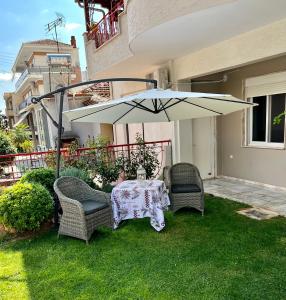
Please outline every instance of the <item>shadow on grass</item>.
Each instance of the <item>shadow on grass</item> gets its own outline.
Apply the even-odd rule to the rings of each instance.
[[[199,212],[184,208],[175,214],[166,212],[166,228],[159,233],[152,229],[149,218],[125,221],[117,230],[101,229],[94,234],[88,247],[83,241],[63,236],[58,240],[54,230],[30,241],[21,241],[5,245],[2,251],[21,252],[26,275],[26,280],[31,299],[198,299],[202,298],[207,299],[282,299],[285,295],[286,277],[285,273],[286,261],[285,237],[286,227],[286,218],[277,218],[265,221],[258,221],[236,214],[236,210],[247,206],[241,204],[208,196],[206,200],[206,212],[203,218]]]

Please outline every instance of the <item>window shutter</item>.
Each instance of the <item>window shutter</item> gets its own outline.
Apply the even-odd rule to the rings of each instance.
[[[249,78],[245,80],[245,94],[246,98],[258,96],[278,94],[282,93],[286,93],[286,72],[279,72],[261,76]]]

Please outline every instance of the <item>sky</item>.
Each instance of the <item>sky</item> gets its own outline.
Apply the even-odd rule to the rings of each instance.
[[[56,19],[56,12],[62,14],[65,18],[65,27],[59,28],[58,33],[59,42],[70,43],[70,39],[71,35],[75,35],[80,54],[80,60],[82,71],[86,68],[84,45],[82,33],[85,31],[84,12],[73,0],[8,0],[8,1],[0,0],[0,89],[0,110],[4,109],[5,105],[3,97],[3,93],[9,91],[14,91],[15,79],[13,83],[11,69],[17,53],[20,48],[22,43],[36,40],[50,38],[55,38],[50,34],[45,34],[45,25],[50,22]]]

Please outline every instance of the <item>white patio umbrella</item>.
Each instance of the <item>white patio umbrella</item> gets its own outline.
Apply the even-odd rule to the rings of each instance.
[[[227,114],[247,108],[255,104],[238,99],[230,95],[173,91],[171,90],[152,89],[124,97],[119,99],[109,101],[105,103],[101,103],[64,112],[64,114],[70,121],[77,122],[86,122],[109,123],[113,124],[128,123],[164,122],[187,119],[200,118]]]

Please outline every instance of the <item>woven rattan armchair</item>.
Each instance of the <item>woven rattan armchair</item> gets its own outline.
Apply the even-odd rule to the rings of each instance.
[[[64,176],[56,180],[54,184],[54,189],[59,199],[63,212],[60,223],[58,235],[66,235],[85,240],[87,244],[91,236],[98,226],[104,225],[110,227],[113,225],[113,218],[109,195],[103,192],[92,189],[90,186],[83,181],[75,177]]]
[[[199,171],[195,165],[188,163],[179,163],[169,167],[165,167],[163,171],[163,175],[165,184],[169,190],[170,199],[171,203],[171,210],[175,212],[181,208],[186,207],[191,207],[201,211],[202,215],[204,214],[204,194],[203,183]]]

